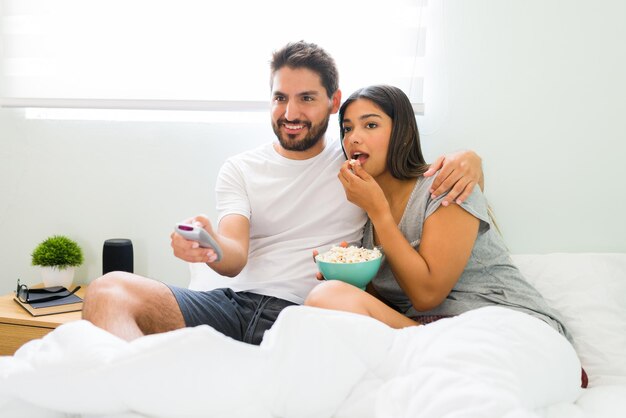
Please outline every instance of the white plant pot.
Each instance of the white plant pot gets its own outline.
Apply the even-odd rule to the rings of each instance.
[[[61,269],[55,266],[51,266],[49,267],[41,267],[41,271],[43,282],[45,287],[61,286],[65,287],[69,289],[72,284],[74,276],[75,271],[75,267],[69,267]]]

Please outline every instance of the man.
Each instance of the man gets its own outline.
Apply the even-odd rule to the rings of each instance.
[[[309,258],[313,250],[327,248],[341,241],[360,243],[366,216],[362,210],[347,201],[337,175],[344,157],[338,142],[327,143],[325,136],[330,115],[337,113],[341,100],[337,70],[333,59],[315,44],[296,42],[274,53],[271,65],[272,125],[278,141],[230,158],[219,171],[216,189],[218,216],[217,231],[204,216],[197,216],[192,221],[202,226],[221,245],[223,256],[219,262],[213,249],[200,248],[196,242],[186,240],[178,234],[172,234],[172,247],[176,256],[188,262],[205,262],[216,272],[233,278],[229,288],[203,292],[169,286],[157,281],[122,272],[112,272],[92,282],[85,297],[83,317],[98,326],[128,340],[147,334],[206,324],[235,339],[259,345],[265,331],[271,327],[281,310],[288,306],[301,303],[316,283],[316,268]],[[440,157],[431,170],[430,175],[444,165],[433,187],[436,195],[455,185],[447,200],[467,197],[476,182],[481,183],[480,157],[469,152],[450,157]]]

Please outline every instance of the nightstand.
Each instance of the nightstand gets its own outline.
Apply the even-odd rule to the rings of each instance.
[[[60,325],[64,323],[81,319],[81,312],[73,312],[58,314],[35,317],[32,316],[14,301],[14,291],[9,294],[0,296],[0,355],[13,355],[18,348],[28,341],[42,337]],[[76,294],[83,298],[87,286],[83,286]]]

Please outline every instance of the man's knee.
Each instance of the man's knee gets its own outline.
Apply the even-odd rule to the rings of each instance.
[[[125,272],[110,272],[94,280],[89,285],[84,296],[83,319],[89,319],[104,307],[110,307],[123,298],[119,297],[128,293],[126,282]]]
[[[110,272],[92,281],[87,288],[85,296],[85,304],[95,299],[105,298],[116,292],[120,288],[124,286],[124,283],[119,272]]]

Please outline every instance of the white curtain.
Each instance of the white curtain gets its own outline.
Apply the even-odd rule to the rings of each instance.
[[[384,2],[369,0],[321,0],[302,2],[290,0],[225,0],[221,1],[197,0],[0,0],[0,106],[133,109],[245,110],[266,109],[269,98],[269,62],[272,52],[288,42],[302,39],[322,46],[336,59],[340,74],[340,85],[345,97],[357,88],[370,84],[385,83],[396,85],[408,94],[419,113],[423,109],[422,96],[425,35],[426,0],[391,0]]]

